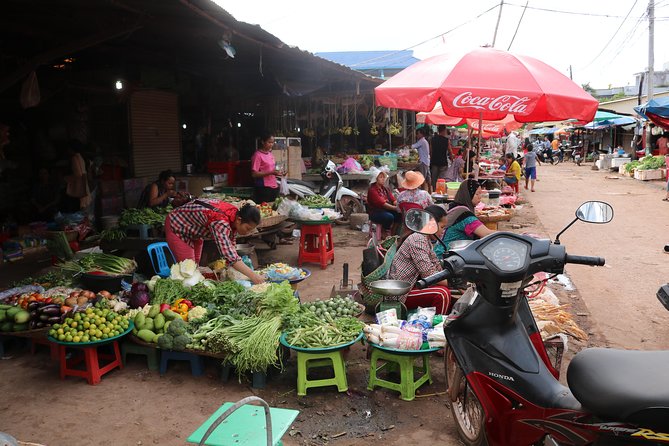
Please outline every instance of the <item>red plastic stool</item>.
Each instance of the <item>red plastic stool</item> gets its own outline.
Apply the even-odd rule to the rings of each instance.
[[[117,367],[123,368],[119,346],[117,341],[112,341],[112,344],[105,344],[113,347],[113,354],[106,354],[98,353],[98,346],[69,347],[82,353],[83,357],[79,355],[70,359],[66,359],[66,351],[68,347],[59,343],[60,379],[65,379],[66,376],[78,376],[86,379],[90,385],[96,385],[101,381],[101,377]],[[103,366],[99,365],[101,360],[112,360]],[[83,369],[74,367],[82,363],[85,365]]]
[[[50,348],[50,356],[52,360],[59,360],[59,352],[58,345],[51,342],[45,338],[32,338],[31,341],[31,347],[30,345],[31,354],[34,355],[36,351],[37,345],[44,345]]]
[[[298,267],[304,262],[320,263],[322,270],[327,267],[328,262],[334,263],[334,250],[331,224],[327,223],[324,224],[302,225],[301,232],[298,259]]]

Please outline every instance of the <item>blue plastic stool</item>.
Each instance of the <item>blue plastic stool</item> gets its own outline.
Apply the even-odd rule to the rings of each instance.
[[[176,260],[171,250],[166,242],[156,242],[147,246],[147,251],[153,268],[156,274],[163,278],[170,277],[170,266],[176,263]],[[165,252],[168,252],[172,262],[169,264]]]
[[[160,375],[165,375],[167,368],[167,362],[170,360],[190,361],[191,369],[192,376],[202,376],[204,373],[204,361],[202,357],[193,353],[176,351],[163,350],[161,354],[160,369]]]

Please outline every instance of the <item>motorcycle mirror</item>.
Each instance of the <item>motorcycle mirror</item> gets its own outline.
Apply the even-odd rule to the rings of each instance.
[[[405,216],[405,225],[412,231],[427,235],[432,235],[438,233],[438,226],[436,221],[432,215],[425,211],[417,209],[410,209]]]
[[[613,207],[607,203],[596,201],[589,201],[582,204],[576,211],[575,215],[578,220],[590,223],[602,224],[610,222],[613,218]]]
[[[601,224],[610,222],[613,218],[613,209],[611,205],[605,202],[593,201],[589,201],[582,204],[576,211],[574,220],[567,225],[564,229],[557,234],[554,244],[560,245],[559,237],[577,221],[582,221],[590,223],[596,223]]]

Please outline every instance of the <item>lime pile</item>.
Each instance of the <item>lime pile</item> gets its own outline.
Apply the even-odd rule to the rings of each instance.
[[[323,301],[319,300],[309,303],[302,304],[306,306],[320,318],[324,318],[331,317],[335,319],[339,317],[352,316],[357,316],[360,312],[360,306],[355,301],[348,297],[336,297]]]
[[[119,335],[128,329],[130,323],[128,319],[108,309],[98,309],[88,308],[83,312],[78,312],[65,319],[63,324],[54,324],[49,332],[49,336],[60,341],[68,342],[81,343],[93,342],[115,337]]]

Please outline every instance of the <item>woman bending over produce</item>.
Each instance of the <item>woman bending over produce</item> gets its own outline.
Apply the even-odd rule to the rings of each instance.
[[[167,243],[178,261],[192,258],[199,266],[204,238],[213,238],[220,254],[234,269],[245,275],[255,284],[264,282],[263,277],[254,272],[246,265],[242,261],[236,250],[235,234],[246,235],[253,231],[259,223],[261,218],[259,209],[246,203],[240,210],[230,204],[219,200],[205,199],[198,199],[173,210],[166,216],[165,227]]]
[[[402,243],[393,260],[388,275],[388,279],[406,281],[411,283],[412,287],[419,278],[425,278],[442,270],[440,263],[432,248],[430,238],[435,236],[422,234],[417,232],[412,234]],[[413,288],[405,295],[400,297],[408,309],[414,309],[418,307],[435,307],[437,314],[447,314],[450,310],[450,293],[447,287],[447,282],[445,280],[433,286],[422,289]],[[447,221],[446,212],[441,206],[431,205],[424,210],[432,215],[437,223],[439,229],[437,233],[443,231]]]

